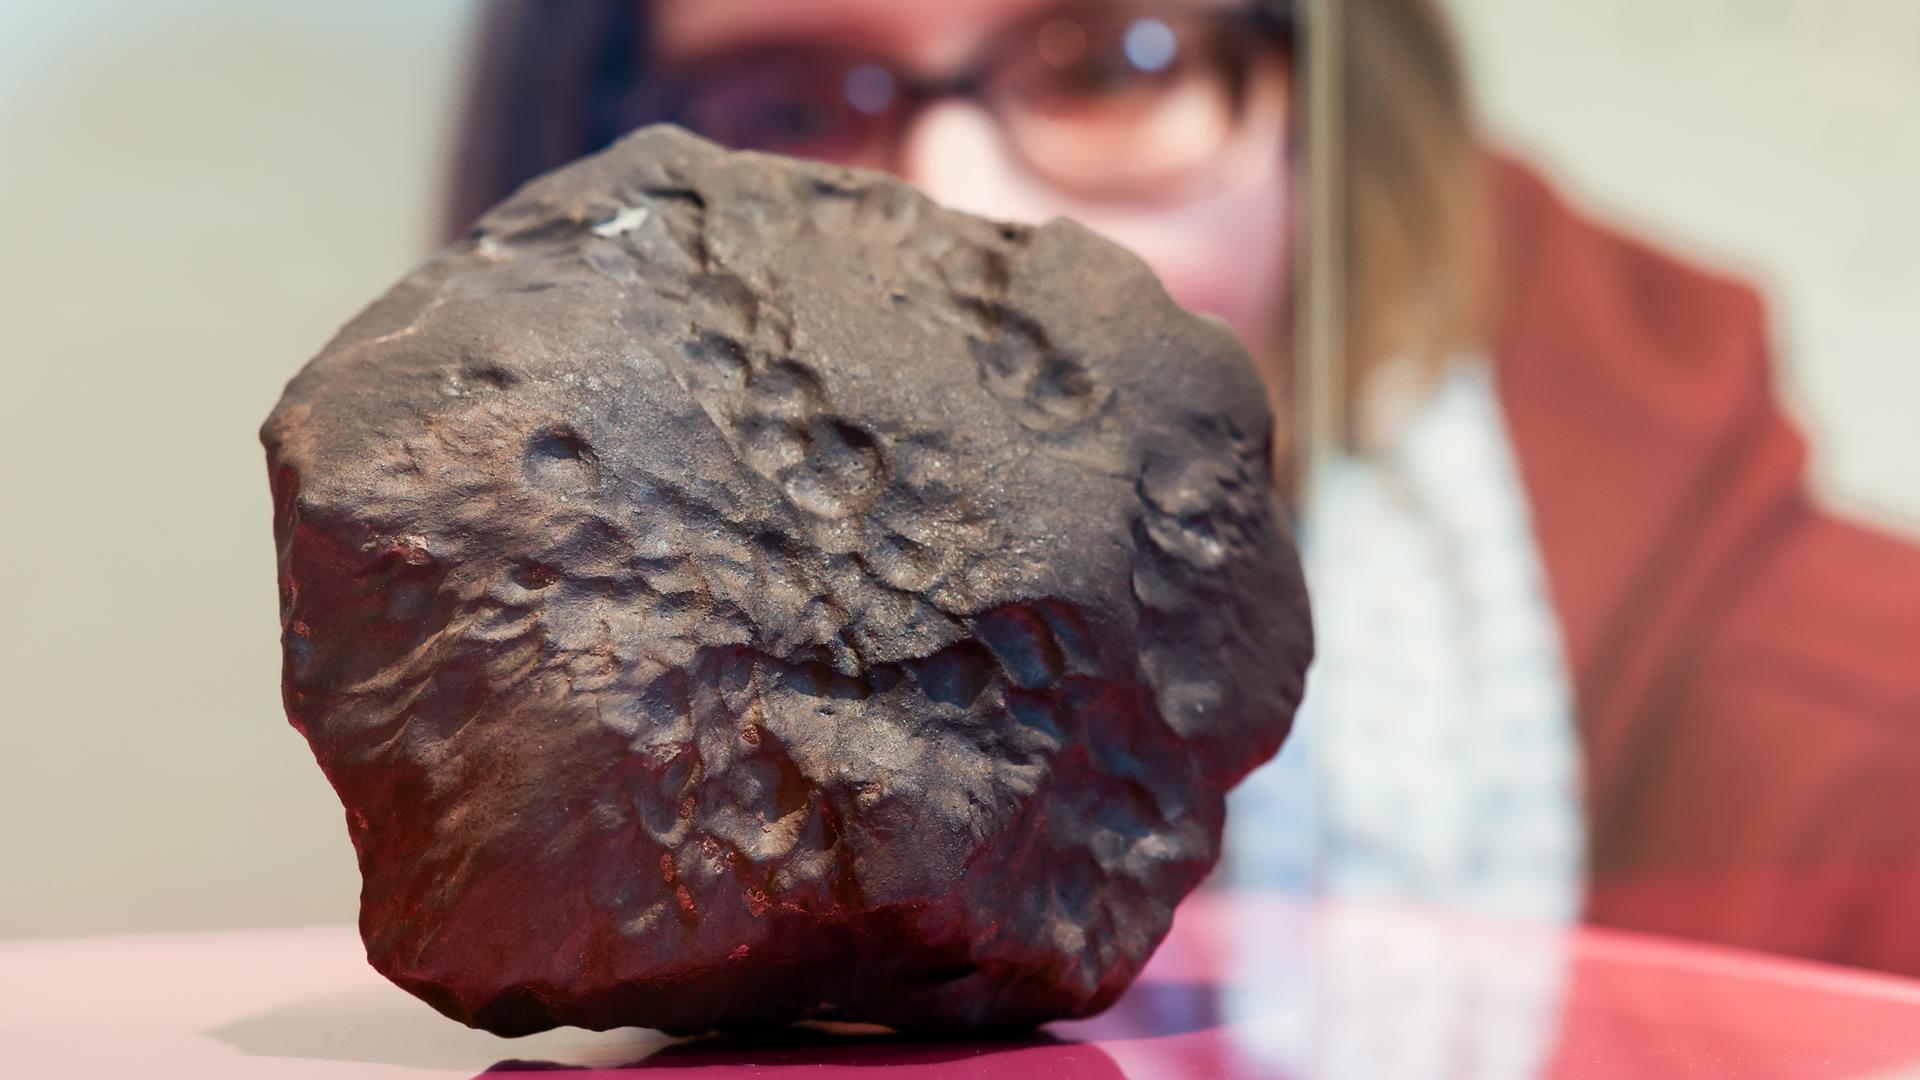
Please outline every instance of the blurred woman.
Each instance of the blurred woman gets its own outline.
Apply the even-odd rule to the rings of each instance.
[[[521,182],[651,121],[668,120],[732,145],[895,171],[946,204],[1010,220],[1070,216],[1138,251],[1183,304],[1229,321],[1262,368],[1288,438],[1322,650],[1294,740],[1237,794],[1227,849],[1234,877],[1551,919],[1569,916],[1919,973],[1920,813],[1920,549],[1826,514],[1806,493],[1803,443],[1775,401],[1760,302],[1753,291],[1588,220],[1529,168],[1486,148],[1474,128],[1453,48],[1430,0],[1345,0],[1302,15],[1286,2],[985,0],[496,0],[485,19],[454,170],[450,222],[454,232]]]

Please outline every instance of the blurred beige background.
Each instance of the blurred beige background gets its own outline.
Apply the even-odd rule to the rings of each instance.
[[[254,433],[285,379],[344,320],[417,259],[430,243],[437,177],[471,7],[462,0],[256,4],[239,0],[70,0],[0,6],[0,509],[0,936],[351,920],[356,879],[337,804],[279,710],[273,563],[264,471]],[[1903,0],[1609,0],[1604,4],[1453,0],[1494,128],[1534,154],[1588,203],[1764,281],[1772,290],[1787,382],[1818,437],[1821,479],[1832,497],[1886,519],[1920,523],[1920,362],[1920,211],[1920,5]]]
[[[353,0],[264,4],[241,0],[0,0],[0,366],[0,562],[7,580],[0,606],[0,935],[352,920],[358,886],[338,804],[279,710],[275,573],[264,465],[255,432],[288,376],[343,322],[424,252],[467,7],[457,0]]]
[[[1829,498],[1851,510],[1914,529],[1920,518],[1920,205],[1920,3],[1910,0],[1444,0],[1452,8],[1488,123],[1508,144],[1530,152],[1586,204],[1767,287],[1784,382],[1816,440],[1816,474]]]

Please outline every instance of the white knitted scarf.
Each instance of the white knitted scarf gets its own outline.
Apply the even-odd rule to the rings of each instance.
[[[1558,922],[1576,917],[1583,893],[1584,840],[1577,737],[1562,643],[1490,369],[1484,362],[1455,366],[1374,451],[1337,460],[1322,475],[1304,520],[1303,551],[1315,614],[1318,654],[1294,733],[1278,759],[1249,777],[1230,800],[1226,852],[1229,881],[1297,888],[1335,897],[1404,900],[1474,914]]]

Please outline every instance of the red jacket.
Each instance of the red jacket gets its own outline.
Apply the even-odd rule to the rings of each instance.
[[[1590,918],[1606,923],[1920,974],[1920,547],[1842,520],[1819,507],[1807,492],[1805,443],[1784,415],[1773,391],[1762,304],[1752,289],[1691,267],[1583,219],[1526,169],[1502,160],[1492,169],[1503,286],[1495,352],[1502,395],[1573,671],[1584,750],[1591,852]]]

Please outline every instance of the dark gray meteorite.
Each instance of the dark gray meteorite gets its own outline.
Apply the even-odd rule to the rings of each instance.
[[[508,1035],[564,1024],[674,1029],[813,1018],[871,1021],[916,1030],[1020,1026],[1099,1011],[1125,988],[1167,930],[1173,908],[1215,862],[1226,790],[1282,743],[1312,650],[1297,558],[1269,491],[1270,418],[1259,378],[1226,328],[1180,311],[1139,260],[1067,221],[1021,229],[950,212],[883,176],[729,151],[659,127],[530,184],[363,313],[293,380],[263,429],[275,501],[288,712],[341,797],[364,880],[361,927],[374,966],[451,1017]]]

